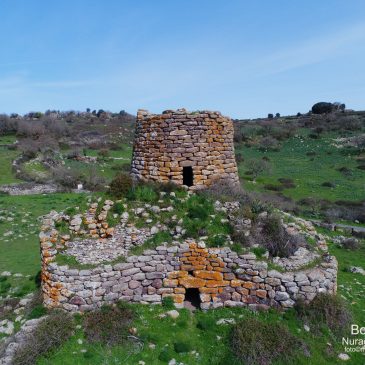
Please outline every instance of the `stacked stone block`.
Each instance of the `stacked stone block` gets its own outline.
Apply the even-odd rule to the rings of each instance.
[[[228,248],[205,248],[204,244],[197,244],[190,241],[174,246],[160,246],[152,250],[145,250],[142,255],[126,257],[126,262],[109,265],[101,265],[91,269],[74,269],[56,264],[57,246],[61,240],[52,220],[47,218],[44,222],[40,236],[42,263],[42,286],[45,306],[62,308],[68,311],[85,311],[95,309],[106,303],[111,303],[121,300],[144,303],[160,303],[165,296],[172,296],[177,307],[183,307],[187,289],[195,288],[199,291],[201,308],[206,309],[227,306],[248,306],[254,308],[262,307],[267,308],[271,306],[285,308],[292,307],[299,297],[309,302],[320,292],[336,293],[337,264],[336,257],[325,255],[321,263],[310,269],[282,272],[269,270],[266,262],[257,260],[254,254],[239,255]]]
[[[196,190],[209,186],[214,180],[223,179],[235,184],[239,182],[234,152],[233,136],[234,132],[233,124],[230,118],[222,116],[219,112],[203,111],[191,113],[182,108],[176,111],[168,110],[160,114],[151,114],[145,110],[138,110],[131,171],[132,176],[137,179],[165,182],[171,181],[179,185],[183,185],[183,167],[191,167],[193,172],[193,182],[190,190]]]

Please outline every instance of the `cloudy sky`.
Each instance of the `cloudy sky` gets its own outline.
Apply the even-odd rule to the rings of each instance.
[[[318,101],[339,101],[354,109],[365,109],[365,2],[361,0],[305,0],[264,0],[258,1],[240,0],[66,0],[60,1],[38,0],[0,0],[0,113],[39,111],[50,109],[66,110],[105,109],[117,112],[123,109],[134,114],[139,107],[153,112],[182,107],[192,110],[205,109],[219,110],[235,118],[251,118],[279,112],[283,115],[308,111],[312,104]]]

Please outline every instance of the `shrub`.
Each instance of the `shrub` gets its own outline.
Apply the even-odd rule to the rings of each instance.
[[[107,148],[103,148],[98,151],[98,155],[102,158],[106,158],[110,156],[110,153],[108,149]]]
[[[312,106],[312,113],[317,114],[323,114],[330,113],[332,112],[334,108],[332,103],[324,102],[318,102]]]
[[[175,307],[173,297],[169,296],[167,296],[162,298],[162,306],[166,309],[174,309]]]
[[[358,240],[354,238],[346,238],[341,241],[341,246],[346,249],[351,250],[356,250],[360,248],[360,245]]]
[[[196,219],[191,219],[187,217],[184,217],[183,222],[183,226],[186,231],[185,233],[185,237],[190,238],[198,238],[201,236],[205,236],[207,233],[206,226],[206,222],[202,220]]]
[[[239,245],[239,247],[247,247],[250,245],[250,241],[248,236],[246,236],[244,230],[240,229],[233,229],[233,233],[231,234],[231,238],[234,243]]]
[[[343,175],[347,177],[352,176],[353,173],[352,170],[345,166],[338,168],[338,171]]]
[[[198,194],[209,198],[214,201],[216,200],[223,201],[238,201],[242,204],[246,204],[250,202],[249,195],[244,191],[240,185],[233,184],[229,181],[223,179],[219,179],[212,184],[208,188],[198,192]]]
[[[264,173],[269,173],[271,169],[270,163],[262,159],[252,159],[248,161],[247,166],[251,172],[253,176],[254,180],[255,179],[260,175]]]
[[[56,168],[52,168],[53,179],[55,183],[60,184],[60,185],[70,189],[76,187],[78,182],[81,180],[81,175],[79,171],[75,169],[68,169],[64,167],[59,166]]]
[[[266,190],[277,191],[281,191],[285,188],[281,185],[269,184],[265,184],[264,187]]]
[[[160,354],[159,353],[158,359],[164,363],[168,363],[174,356],[173,352],[166,347],[164,347]]]
[[[216,235],[212,237],[209,237],[208,242],[207,242],[210,247],[220,247],[224,246],[224,245],[227,240],[226,236],[224,235]]]
[[[206,221],[208,219],[209,215],[214,213],[214,208],[210,200],[209,200],[203,195],[194,195],[196,196],[192,196],[187,200],[186,204],[187,208],[187,217],[194,220]]]
[[[288,329],[281,324],[275,323],[264,323],[255,318],[248,318],[233,326],[230,338],[230,342],[232,350],[237,359],[246,365],[269,365],[276,361],[289,361],[295,354],[296,349],[301,345],[300,341],[294,335],[290,333]]]
[[[174,345],[174,349],[176,353],[186,353],[190,351],[191,351],[191,345],[189,343],[183,342],[175,342]]]
[[[289,178],[279,178],[278,180],[282,185],[285,189],[293,188],[297,187],[296,186],[293,180]]]
[[[280,149],[280,145],[277,139],[276,139],[272,137],[268,136],[262,138],[259,144],[259,149],[262,151],[277,151]]]
[[[88,341],[94,343],[101,343],[110,346],[126,342],[128,334],[128,328],[134,318],[134,312],[130,307],[121,302],[120,302],[115,306],[104,306],[99,310],[86,314],[84,318],[84,323],[85,335]]]
[[[40,318],[41,317],[47,314],[47,310],[43,305],[43,294],[41,290],[40,289],[35,292],[34,293],[31,299],[27,304],[25,308],[25,314],[28,319]]]
[[[197,324],[197,328],[203,331],[209,331],[214,330],[217,326],[216,321],[214,318],[205,315],[198,319]]]
[[[5,296],[10,289],[11,288],[11,284],[8,282],[6,277],[3,278],[6,280],[1,281],[0,284],[0,295],[4,295]]]
[[[47,310],[43,305],[38,305],[34,307],[29,314],[28,318],[31,319],[39,318],[46,315],[48,311]]]
[[[260,258],[265,254],[266,250],[264,247],[254,247],[253,249],[252,247],[252,252],[259,258]]]
[[[73,333],[75,326],[72,316],[63,312],[55,312],[40,322],[40,323],[36,328],[29,336],[28,340],[15,351],[13,362],[14,365],[34,365],[39,357],[43,355],[47,356],[50,352],[60,347]]]
[[[122,203],[120,202],[116,202],[113,206],[112,211],[113,209],[113,212],[120,215],[121,214],[124,212],[124,207]]]
[[[342,334],[348,333],[348,332],[352,317],[350,311],[347,307],[345,301],[339,296],[326,293],[322,293],[317,295],[314,300],[307,304],[299,300],[295,307],[298,317],[305,322],[309,323],[314,331],[318,332],[326,326],[330,329],[333,334],[337,337],[341,337]]]
[[[260,242],[261,241],[263,246],[267,248],[271,256],[288,257],[294,254],[295,251],[301,246],[308,246],[303,236],[289,234],[285,229],[282,224],[280,216],[276,214],[269,214],[266,218],[262,220],[262,231],[257,233],[255,238]]]
[[[336,184],[332,182],[330,182],[326,181],[328,182],[323,182],[321,185],[324,187],[335,188],[336,186]]]
[[[133,187],[133,181],[130,175],[128,174],[120,173],[122,174],[119,174],[111,181],[109,189],[109,193],[113,196],[117,197],[118,198],[126,196],[131,190]]]
[[[158,195],[155,191],[152,185],[142,185],[142,184],[137,186],[134,190],[134,198],[137,200],[150,203],[154,202],[158,200]]]

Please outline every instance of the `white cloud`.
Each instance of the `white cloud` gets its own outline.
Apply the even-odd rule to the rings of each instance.
[[[357,42],[365,40],[365,23],[361,23],[356,25],[350,26],[339,31],[328,34],[304,41],[289,48],[281,50],[275,53],[267,55],[258,65],[262,69],[267,69],[269,74],[281,72],[321,62],[339,54],[347,49],[347,46]]]

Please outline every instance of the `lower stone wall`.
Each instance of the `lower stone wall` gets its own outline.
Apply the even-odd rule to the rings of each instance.
[[[287,308],[293,306],[298,297],[310,302],[320,292],[335,293],[337,288],[337,262],[335,257],[325,255],[322,262],[313,268],[282,273],[274,270],[269,270],[266,262],[257,260],[254,254],[239,255],[228,248],[205,248],[205,244],[197,244],[191,241],[172,247],[160,246],[153,250],[146,250],[141,256],[129,256],[125,262],[112,265],[104,265],[88,270],[71,269],[67,266],[60,266],[55,263],[56,247],[59,243],[57,230],[50,225],[40,233],[42,264],[42,287],[44,295],[44,302],[47,307],[63,308],[68,311],[85,311],[95,309],[106,303],[112,303],[118,300],[145,303],[160,303],[165,296],[172,296],[177,307],[182,307],[188,290],[198,289],[202,309],[216,308],[224,306],[243,306],[268,308],[269,306]]]

